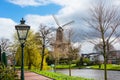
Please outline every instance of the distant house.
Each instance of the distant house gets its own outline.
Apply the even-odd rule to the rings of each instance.
[[[120,50],[116,50],[114,51],[110,51],[108,55],[107,56],[107,63],[114,64],[120,64]],[[102,54],[100,53],[91,53],[87,54],[82,54],[82,57],[85,58],[89,58],[91,62],[93,62],[100,61],[98,62],[102,63],[104,62],[104,58]]]
[[[89,56],[90,61],[94,62],[95,61],[99,61],[100,57],[99,59],[100,54],[98,53],[90,53]]]
[[[107,59],[108,63],[117,64],[119,64],[120,62],[120,50],[115,50],[117,51],[110,51],[110,53],[108,55]]]
[[[85,58],[89,58],[89,60],[93,63],[103,63],[104,59],[102,54],[98,53],[90,53],[88,54],[82,54],[82,57]]]

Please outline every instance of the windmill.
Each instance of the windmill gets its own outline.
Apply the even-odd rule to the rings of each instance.
[[[63,27],[64,27],[74,22],[75,21],[71,21],[63,25],[60,25],[56,17],[53,15],[53,17],[58,27],[56,31],[56,42],[63,42]]]
[[[75,21],[71,21],[63,25],[60,25],[56,17],[53,15],[53,17],[58,27],[56,31],[56,40],[54,44],[53,43],[54,47],[54,52],[58,52],[56,53],[59,55],[58,53],[63,53],[63,55],[64,56],[65,55],[64,52],[65,54],[67,50],[68,52],[67,48],[68,46],[68,42],[64,42],[63,37],[64,36],[63,31],[65,30],[62,28],[73,23]],[[58,56],[58,57],[59,57],[60,56]],[[61,54],[61,55],[62,55],[62,54]]]
[[[65,47],[69,44],[64,42],[63,41],[63,34],[64,36],[63,31],[64,31],[63,27],[64,27],[74,22],[75,21],[71,21],[63,25],[60,25],[57,19],[54,15],[52,15],[54,19],[56,24],[57,24],[58,28],[56,30],[56,41],[52,44],[54,47],[54,55],[53,55],[55,59],[55,66],[58,62],[59,64],[59,59],[62,58],[67,57],[65,56],[66,54],[66,50],[67,52],[66,48],[68,47]],[[56,72],[56,68],[54,68],[55,70]],[[66,44],[67,44],[67,45],[66,46]]]

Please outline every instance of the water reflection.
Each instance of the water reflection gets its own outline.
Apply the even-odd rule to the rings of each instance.
[[[99,70],[87,69],[72,69],[72,76],[79,76],[87,78],[91,78],[95,80],[104,80],[104,71],[103,70]],[[108,75],[108,80],[120,80],[120,71],[107,71]],[[61,69],[63,70],[60,69],[59,71],[59,69],[56,71],[64,74],[68,74],[66,75],[70,74],[68,73],[68,69]]]

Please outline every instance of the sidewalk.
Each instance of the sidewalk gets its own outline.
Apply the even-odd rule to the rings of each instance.
[[[35,72],[24,71],[24,79],[27,80],[54,80],[47,77],[34,73]],[[20,79],[20,71],[18,71],[18,75]]]

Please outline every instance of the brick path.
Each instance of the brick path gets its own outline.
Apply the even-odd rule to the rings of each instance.
[[[35,72],[24,71],[24,76],[25,80],[54,80],[47,77],[34,73]],[[20,79],[20,71],[18,71],[18,75]]]

